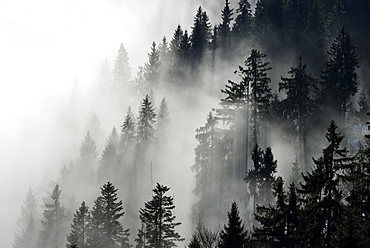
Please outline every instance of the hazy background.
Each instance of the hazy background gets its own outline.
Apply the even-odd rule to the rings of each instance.
[[[22,202],[29,187],[36,188],[40,187],[40,182],[45,184],[56,178],[48,178],[60,169],[62,154],[45,152],[47,147],[54,146],[58,147],[59,136],[50,144],[50,136],[56,121],[56,113],[71,91],[77,78],[81,92],[87,92],[96,75],[101,62],[105,57],[112,62],[122,41],[130,57],[130,64],[135,76],[137,67],[146,61],[150,46],[153,41],[160,42],[164,35],[170,40],[177,25],[181,24],[183,28],[189,30],[193,21],[190,17],[195,15],[197,8],[201,5],[208,13],[211,23],[217,23],[224,1],[213,2],[198,0],[181,1],[169,0],[142,0],[138,1],[116,0],[97,1],[87,0],[57,0],[53,1],[41,0],[28,1],[24,0],[1,0],[0,5],[0,165],[0,193],[1,205],[0,247],[10,247],[14,237],[15,221],[19,215]],[[205,122],[205,114],[198,122],[194,122],[192,126],[197,127]],[[231,2],[235,6],[237,2]]]

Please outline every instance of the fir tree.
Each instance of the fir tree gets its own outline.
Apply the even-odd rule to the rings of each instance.
[[[152,44],[150,53],[148,53],[148,62],[145,63],[143,70],[143,75],[147,85],[147,91],[151,89],[155,89],[158,85],[159,81],[160,67],[160,51],[157,49],[155,41]]]
[[[211,25],[209,22],[209,18],[206,12],[200,7],[199,7],[196,14],[192,28],[192,32],[190,37],[191,45],[191,54],[193,69],[197,68],[200,63],[202,63],[208,49],[211,36]]]
[[[42,228],[40,234],[40,247],[45,248],[56,248],[61,246],[65,244],[64,236],[66,220],[65,207],[61,205],[60,200],[61,191],[58,184],[54,188],[52,193],[50,196],[51,199],[47,199],[45,203],[45,208],[43,212],[43,219],[41,223]]]
[[[132,150],[136,142],[136,127],[134,119],[134,115],[132,111],[131,112],[131,107],[129,107],[126,114],[125,119],[121,127],[121,133],[119,146],[121,151],[124,153],[126,153],[131,150]]]
[[[324,68],[321,75],[322,83],[322,89],[319,100],[321,105],[325,107],[326,111],[331,111],[338,116],[331,116],[338,119],[340,125],[344,125],[344,120],[351,98],[357,93],[359,84],[358,79],[357,69],[359,66],[359,61],[358,48],[354,43],[349,33],[345,27],[342,27],[337,35],[328,52],[329,59],[324,62]]]
[[[128,54],[123,44],[124,43],[121,43],[118,52],[118,54],[115,60],[113,72],[113,90],[120,92],[122,91],[122,87],[123,87],[128,84],[128,83],[131,79],[131,69],[129,65],[129,61]]]
[[[141,107],[139,114],[139,118],[137,126],[138,135],[138,139],[140,143],[150,142],[154,141],[155,136],[154,135],[154,125],[156,121],[156,115],[153,107],[148,95],[146,95],[142,102]]]
[[[344,148],[339,148],[344,136],[336,132],[337,127],[333,120],[327,130],[326,137],[329,144],[323,151],[323,155],[318,159],[314,159],[315,167],[312,172],[307,173],[307,175],[303,175],[303,182],[299,191],[303,196],[305,203],[303,210],[305,228],[303,232],[307,241],[304,245],[316,244],[314,246],[324,246],[329,247],[334,246],[338,246],[338,231],[343,225],[343,221],[345,214],[343,202],[343,192],[341,188],[343,181],[341,174],[345,164],[349,162],[346,156],[347,150]]]
[[[218,245],[218,247],[223,248],[244,248],[247,240],[247,232],[244,228],[244,226],[241,219],[239,215],[239,211],[236,202],[232,202],[231,209],[229,213],[228,211],[228,224],[224,226],[224,227],[220,234],[220,241]]]
[[[145,203],[145,208],[141,208],[139,212],[140,214],[140,219],[143,225],[144,229],[142,234],[144,235],[146,243],[145,242],[146,247],[163,248],[172,247],[176,247],[176,242],[184,240],[181,238],[180,234],[175,231],[175,227],[182,223],[175,222],[175,216],[173,216],[172,211],[175,207],[173,203],[173,198],[165,195],[170,188],[166,186],[157,183],[156,187],[152,190],[154,194],[151,200]]]
[[[245,40],[249,38],[252,33],[252,21],[253,23],[252,11],[251,6],[248,0],[239,0],[238,7],[236,10],[237,17],[235,18],[235,22],[232,29],[233,36],[234,36],[237,42]]]
[[[223,58],[227,58],[226,59],[230,57],[231,43],[231,22],[233,19],[233,10],[234,9],[230,8],[230,4],[229,0],[225,0],[225,5],[223,9],[222,11],[221,9],[221,17],[222,21],[220,25],[219,24],[220,34],[221,54]]]
[[[27,247],[32,248],[36,248],[37,227],[36,223],[37,217],[37,205],[34,191],[30,187],[26,194],[26,197],[21,208],[21,213],[16,223],[17,228],[16,232],[12,246],[14,248],[25,248]]]
[[[74,215],[73,220],[71,226],[71,232],[67,237],[67,247],[71,247],[74,245],[80,248],[86,248],[88,247],[86,242],[88,229],[88,223],[89,215],[88,208],[85,203],[86,202],[82,202],[81,205]]]
[[[305,155],[308,124],[308,120],[313,111],[313,107],[315,103],[313,95],[317,87],[317,80],[312,77],[311,75],[306,72],[306,65],[302,63],[302,59],[300,56],[298,67],[292,68],[288,73],[292,76],[287,78],[281,77],[282,82],[279,83],[279,91],[284,91],[287,96],[282,102],[283,107],[285,111],[284,112],[283,119],[287,121],[287,132],[291,133],[295,141],[292,145],[296,148],[297,154],[297,159],[305,171],[308,171],[308,162],[304,161]]]

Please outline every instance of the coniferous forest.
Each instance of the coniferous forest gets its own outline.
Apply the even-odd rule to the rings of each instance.
[[[60,113],[59,125],[67,127],[63,134],[67,140],[78,140],[78,148],[67,155],[58,169],[58,177],[49,179],[49,189],[44,193],[29,187],[22,205],[13,241],[13,248],[120,248],[215,247],[226,248],[259,247],[370,247],[370,135],[369,131],[370,95],[370,1],[361,0],[257,0],[254,8],[249,0],[225,1],[219,11],[221,23],[211,23],[207,10],[201,6],[188,18],[193,20],[191,27],[175,26],[172,35],[151,43],[151,47],[137,47],[147,51],[147,61],[133,73],[124,43],[117,47],[115,59],[102,61],[91,89],[86,95],[75,93]],[[208,113],[203,116],[203,124],[197,127],[190,136],[182,135],[195,117],[196,109],[206,107]],[[193,161],[185,166],[192,176],[193,183],[188,188],[187,178],[177,174],[181,161]],[[185,201],[182,195],[171,193],[176,188],[181,188],[181,192],[192,192],[192,202]],[[79,103],[95,99],[88,109],[81,110]],[[188,209],[188,214],[179,218],[178,205]],[[80,126],[79,117],[89,115],[86,125]],[[106,131],[105,119],[113,120],[114,125]],[[180,228],[185,222],[192,223],[185,228]],[[184,151],[190,145],[194,144],[192,150]]]

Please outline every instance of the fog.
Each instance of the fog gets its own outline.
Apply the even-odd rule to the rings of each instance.
[[[194,224],[191,219],[191,207],[198,200],[192,192],[195,186],[194,173],[191,169],[195,159],[194,148],[199,144],[195,137],[197,128],[205,126],[209,111],[220,108],[220,99],[225,97],[220,91],[230,79],[236,82],[241,79],[234,72],[249,54],[251,47],[242,45],[234,57],[226,62],[221,59],[222,54],[216,54],[213,66],[214,73],[205,69],[194,84],[198,87],[178,87],[181,83],[175,82],[173,87],[160,87],[151,92],[141,92],[128,86],[122,94],[102,88],[102,68],[106,65],[112,70],[121,43],[127,51],[133,79],[147,61],[152,43],[160,44],[164,36],[170,41],[178,24],[190,33],[193,19],[199,6],[209,14],[209,21],[212,25],[220,23],[224,1],[192,0],[188,1],[142,0],[138,1],[118,0],[93,1],[81,0],[74,1],[17,0],[0,2],[0,80],[2,88],[0,92],[0,159],[1,163],[0,186],[1,211],[3,215],[0,230],[0,247],[11,247],[17,220],[26,194],[30,187],[35,191],[40,215],[44,206],[43,200],[52,190],[51,183],[60,180],[61,167],[68,168],[78,161],[80,155],[79,150],[88,130],[92,133],[92,118],[95,114],[100,122],[100,130],[95,130],[94,137],[97,148],[97,159],[100,160],[108,138],[114,126],[119,134],[129,106],[137,119],[141,102],[145,94],[149,94],[157,112],[163,97],[167,101],[171,122],[168,132],[170,139],[164,146],[162,153],[156,157],[149,148],[143,159],[136,155],[135,161],[147,165],[142,177],[143,185],[152,187],[157,182],[171,187],[169,194],[175,198],[176,220],[183,223],[176,229],[184,238],[189,238]],[[278,174],[287,179],[293,162],[297,156],[293,141],[284,137],[286,131],[278,122],[265,127],[270,133],[261,135],[262,151],[270,145],[278,164]],[[74,187],[70,183],[62,192],[62,203],[73,211],[85,200],[90,209],[99,193],[99,188]],[[287,77],[289,69],[298,62],[296,50],[282,56],[266,55],[273,68],[268,74],[272,82],[271,87],[274,92],[278,90],[281,76]],[[129,205],[127,198],[129,189],[118,188],[126,213],[123,219],[124,228],[131,228],[131,241],[132,245],[137,231],[137,210],[151,197],[150,189],[135,199],[139,203]],[[235,196],[247,187],[240,176],[233,188],[227,188],[237,176],[225,175],[227,196],[214,212],[224,212],[223,218],[215,219],[212,228],[216,228],[226,217],[227,208]],[[236,142],[231,149],[247,166],[249,162],[242,150],[250,138],[248,132],[252,132],[252,123],[246,124],[247,134],[237,128],[246,123],[235,121],[235,139],[242,140],[242,135],[247,136],[240,144]],[[321,148],[325,146],[324,133],[312,133],[309,145],[312,149],[304,155],[310,158],[320,156]],[[319,66],[315,65],[313,76],[318,77]],[[231,7],[236,9],[238,1],[231,1]],[[200,68],[211,68],[200,63]],[[220,122],[218,128],[228,124]],[[256,1],[250,1],[253,9]],[[210,191],[216,191],[213,184]],[[70,194],[63,198],[63,192]],[[117,175],[113,180],[119,180]],[[312,72],[309,64],[308,71]],[[278,97],[283,98],[284,93]]]
[[[106,58],[112,63],[120,43],[124,44],[129,55],[131,67],[134,75],[138,66],[143,64],[147,59],[147,54],[152,41],[159,43],[164,35],[170,39],[175,28],[179,23],[188,30],[198,6],[202,4],[206,10],[210,5],[208,1],[165,1],[161,0],[127,1],[47,1],[41,0],[31,1],[17,0],[0,2],[0,63],[1,73],[0,78],[2,89],[0,95],[0,133],[1,189],[0,198],[2,199],[1,210],[3,214],[0,230],[0,247],[10,247],[14,237],[15,221],[20,213],[20,207],[30,186],[37,192],[40,207],[43,200],[39,198],[46,197],[46,190],[50,191],[48,184],[51,180],[55,180],[63,162],[77,158],[79,144],[84,136],[71,138],[63,136],[63,130],[58,130],[58,115],[68,102],[76,77],[82,94],[87,94],[97,74],[101,61]],[[199,110],[192,123],[186,125],[185,131],[191,133],[190,137],[194,137],[194,130],[203,123],[207,112],[216,102],[204,105],[206,110]],[[183,187],[171,193],[180,196],[191,197],[190,191],[183,192]],[[190,167],[193,162],[193,150],[189,148],[186,162]],[[106,128],[104,135],[111,131],[111,123],[102,123]],[[189,180],[184,182],[191,184],[191,173],[188,166],[187,173]],[[78,117],[82,123],[88,119],[88,115]],[[189,147],[195,146],[195,140],[189,140]],[[178,221],[185,221],[186,214],[182,214]],[[177,117],[174,109],[170,109],[173,118]],[[213,14],[218,14],[220,9],[218,5]],[[169,107],[176,105],[169,99]],[[138,107],[132,108],[136,115]],[[192,185],[186,185],[186,189],[191,189]],[[168,185],[175,190],[176,185]],[[121,123],[115,123],[117,128]],[[72,140],[76,143],[68,144]],[[213,13],[210,9],[211,19]],[[158,95],[157,102],[161,99]]]

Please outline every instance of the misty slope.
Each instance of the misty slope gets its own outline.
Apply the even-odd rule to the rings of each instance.
[[[158,182],[170,187],[177,218],[183,224],[176,227],[181,235],[189,239],[192,233],[194,243],[209,228],[218,247],[229,247],[226,241],[230,231],[225,227],[219,235],[215,228],[231,220],[231,216],[242,219],[249,235],[238,233],[242,244],[298,244],[303,247],[308,244],[297,233],[309,234],[306,227],[296,226],[290,237],[278,227],[271,227],[268,223],[279,223],[282,229],[297,223],[280,223],[278,219],[288,215],[287,206],[293,204],[297,218],[309,227],[315,226],[318,238],[313,245],[336,245],[356,239],[358,245],[366,243],[363,235],[368,229],[368,220],[358,217],[369,213],[364,209],[368,193],[368,179],[367,146],[358,144],[363,138],[368,112],[367,89],[368,41],[370,37],[354,24],[361,21],[369,23],[366,13],[370,6],[362,1],[304,1],[298,6],[295,1],[257,1],[254,11],[248,1],[242,0],[237,4],[224,3],[196,8],[192,26],[186,30],[179,24],[170,38],[164,38],[148,47],[148,59],[133,76],[128,53],[123,42],[117,49],[113,60],[103,60],[89,89],[82,89],[77,81],[69,94],[59,99],[50,99],[48,103],[54,108],[45,108],[46,122],[38,129],[45,132],[37,142],[40,146],[26,148],[41,163],[60,164],[50,166],[40,182],[34,182],[39,207],[34,215],[21,215],[13,247],[24,247],[24,240],[30,239],[47,247],[54,242],[26,232],[56,228],[55,243],[61,246],[66,244],[73,215],[83,200],[95,217],[87,223],[94,223],[100,214],[106,217],[98,208],[105,205],[98,198],[110,181],[118,189],[117,196],[123,203],[124,214],[117,213],[120,219],[118,234],[108,246],[127,245],[128,234],[122,229],[130,229],[129,243],[141,245],[140,235],[151,237],[151,230],[141,229],[141,224],[149,225],[150,221],[139,218],[139,211],[153,195],[152,190]],[[51,206],[61,211],[62,227],[50,220],[49,227],[42,223],[49,221],[50,196],[62,204]],[[323,217],[324,224],[316,225],[317,220],[310,215],[310,208],[318,208]],[[342,220],[326,216],[336,216],[345,207],[352,217]],[[318,205],[300,205],[292,201],[296,198],[317,201]],[[363,227],[352,237],[345,230],[361,223]],[[208,13],[221,15],[220,24],[211,24]],[[91,229],[85,236],[91,238],[101,234],[98,229]],[[341,142],[350,148],[348,155],[339,148]],[[32,133],[25,136],[32,141],[38,139],[37,132]],[[328,180],[332,183],[311,187],[312,183]],[[356,207],[359,195],[364,206]],[[297,183],[289,187],[284,185],[284,181]],[[342,185],[346,185],[345,193],[339,192]],[[227,209],[235,201],[228,217]],[[316,176],[320,171],[324,171],[324,177]],[[299,171],[305,172],[303,178],[299,178]],[[269,228],[282,231],[269,233]],[[334,228],[326,232],[325,225]],[[337,182],[340,177],[351,178]],[[197,230],[191,228],[199,222]],[[343,139],[337,128],[344,134]]]

